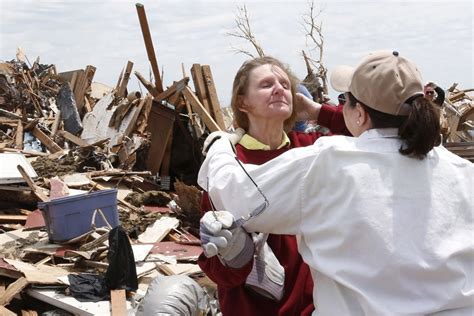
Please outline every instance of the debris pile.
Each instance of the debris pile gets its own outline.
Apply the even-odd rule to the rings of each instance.
[[[165,89],[157,72],[153,82],[133,70],[133,63],[129,61],[120,75],[116,87],[110,87],[92,81],[97,68],[91,65],[79,70],[58,72],[55,65],[41,64],[38,59],[31,65],[20,50],[15,60],[0,63],[0,249],[0,285],[4,290],[0,292],[0,314],[46,312],[55,308],[66,314],[106,314],[110,311],[135,312],[151,281],[159,276],[185,275],[194,279],[204,290],[207,304],[200,302],[203,314],[216,314],[216,287],[201,271],[196,262],[201,252],[199,236],[199,204],[202,194],[196,186],[197,173],[203,158],[201,153],[203,141],[209,132],[226,129],[225,118],[221,110],[209,65],[193,64],[190,70],[195,89],[189,86],[190,78],[185,75]],[[136,270],[137,288],[106,288],[105,296],[98,302],[82,302],[74,283],[86,272],[100,277],[113,275],[111,268],[117,266],[111,246],[111,235],[119,227],[125,231],[133,252],[134,262],[127,270]],[[126,89],[133,73],[146,90],[146,94]],[[143,31],[148,54],[151,41],[148,33]]]
[[[203,141],[210,132],[228,129],[232,123],[232,112],[221,109],[209,65],[193,64],[190,70],[194,89],[189,86],[190,78],[183,72],[183,76],[164,89],[157,67],[143,6],[136,4],[148,55],[153,71],[154,83],[137,72],[133,73],[146,90],[146,94],[127,90],[134,64],[129,61],[120,75],[116,87],[110,87],[93,81],[96,68],[90,65],[78,70],[58,72],[55,65],[41,64],[38,58],[31,66],[20,50],[15,60],[0,63],[0,287],[0,315],[19,313],[35,315],[35,311],[51,311],[53,305],[63,314],[115,314],[134,313],[152,281],[159,276],[186,275],[193,278],[204,290],[206,302],[200,302],[201,314],[217,315],[215,285],[203,274],[196,263],[200,252],[199,227],[201,192],[196,186],[197,173],[203,159],[201,149]],[[445,146],[457,154],[474,161],[474,102],[469,90],[460,90],[454,84],[449,90],[441,113]],[[73,283],[84,273],[106,276],[105,281],[111,281],[112,267],[121,266],[113,259],[118,256],[109,248],[118,240],[113,238],[118,227],[126,233],[133,255],[127,254],[134,261],[126,267],[137,280],[138,288],[108,287],[104,299],[94,302],[78,301]]]
[[[453,84],[447,91],[446,99],[441,110],[441,127],[444,141],[444,145],[447,149],[460,156],[473,162],[474,162],[474,89],[467,89],[463,90],[458,88],[457,84]]]

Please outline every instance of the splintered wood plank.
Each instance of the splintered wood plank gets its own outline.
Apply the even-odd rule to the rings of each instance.
[[[179,99],[181,95],[181,93],[182,92],[178,91],[176,93],[169,98],[169,103],[175,106],[176,109],[178,105],[178,103],[177,105]]]
[[[16,316],[17,314],[11,311],[5,307],[4,306],[0,306],[0,315],[5,316]]]
[[[23,125],[21,120],[18,120],[16,132],[15,139],[15,144],[16,148],[21,149],[23,149],[23,135],[24,137],[23,129]]]
[[[141,112],[143,107],[148,103],[151,103],[152,101],[151,97],[148,94],[147,96],[143,98],[140,102],[129,123],[123,134],[125,136],[130,136],[135,128],[137,120]]]
[[[166,90],[155,97],[154,100],[158,102],[162,100],[166,99],[175,93],[178,92],[182,91],[187,85],[189,81],[189,77],[185,77],[185,78],[173,83],[173,85]]]
[[[133,62],[129,61],[128,61],[120,84],[117,92],[117,96],[124,97],[126,97],[126,90],[130,76],[133,66]]]
[[[143,4],[137,3],[136,6],[138,17],[144,40],[147,53],[152,69],[153,74],[155,78],[155,84],[157,89],[159,93],[163,92],[163,86],[156,58],[152,40],[150,31],[149,29],[145,11]]]
[[[37,138],[43,143],[50,152],[54,153],[62,151],[62,148],[58,145],[49,137],[37,127],[34,127],[31,132]]]
[[[18,165],[17,168],[26,182],[29,187],[30,187],[37,198],[44,202],[49,200],[49,199],[34,182],[21,165]]]
[[[86,112],[90,112],[90,107],[85,103],[88,103],[85,96],[92,83],[93,78],[95,74],[96,69],[97,68],[91,65],[88,65],[85,70],[85,73],[83,79],[82,85],[80,86],[75,94],[77,96],[76,100],[78,107],[78,108],[82,108]]]
[[[159,93],[155,86],[151,85],[153,84],[147,80],[137,71],[134,72],[135,75],[153,97],[156,97]]]
[[[200,64],[193,64],[191,71],[192,76],[195,88],[196,94],[201,103],[209,114],[211,111],[210,112],[209,102],[206,93],[206,87],[204,81],[203,75],[202,68]]]
[[[62,111],[58,110],[55,117],[54,121],[51,128],[51,136],[55,136],[57,132],[61,122],[61,112]]]
[[[28,216],[26,215],[10,215],[0,214],[0,223],[11,222],[24,222],[26,221]]]
[[[192,109],[199,115],[204,122],[205,124],[211,132],[221,130],[220,128],[203,106],[199,101],[195,94],[191,91],[189,87],[187,87],[183,90],[183,94],[187,100],[188,100],[191,105]]]
[[[127,316],[126,297],[125,293],[126,294],[124,289],[120,289],[118,290],[112,290],[110,291],[111,301],[111,315],[114,316]]]
[[[58,134],[68,140],[77,145],[82,147],[86,147],[90,145],[89,144],[80,138],[66,131],[63,130],[58,132]]]
[[[81,69],[73,74],[73,81],[75,77],[75,81],[74,85],[71,85],[76,103],[76,107],[79,113],[82,113],[82,111],[84,103],[84,96],[82,93],[86,84],[86,79],[84,70]]]
[[[220,104],[217,95],[217,93],[212,74],[211,70],[209,65],[203,65],[202,68],[204,82],[206,86],[207,91],[209,98],[209,106],[214,118],[216,122],[222,130],[226,129]]]
[[[21,277],[14,282],[8,286],[3,294],[0,298],[0,305],[8,305],[11,300],[25,288],[28,284],[28,283],[25,277]]]
[[[6,290],[5,279],[6,278],[1,277],[0,280],[0,296],[1,298],[4,294]]]

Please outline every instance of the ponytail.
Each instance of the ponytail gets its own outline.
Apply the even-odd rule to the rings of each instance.
[[[435,109],[433,103],[422,96],[417,96],[406,102],[411,105],[409,114],[399,128],[399,135],[404,142],[404,144],[399,150],[401,154],[421,159],[425,158],[428,152],[432,150],[433,147],[439,145],[441,141],[440,132],[440,123],[439,114]]]
[[[355,107],[358,102],[368,114],[371,120],[373,128],[398,128],[398,134],[404,143],[399,150],[400,154],[420,159],[424,159],[430,150],[441,143],[439,110],[436,109],[436,105],[432,102],[426,99],[421,95],[414,96],[405,102],[410,105],[410,112],[407,116],[393,115],[381,112],[371,108],[358,100],[349,91],[349,106]]]

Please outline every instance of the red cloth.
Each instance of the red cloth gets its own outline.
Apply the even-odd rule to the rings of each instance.
[[[319,114],[318,120],[318,124],[326,127],[330,129],[333,134],[340,134],[348,136],[352,136],[345,124],[342,112],[343,108],[343,105],[334,106],[323,104]]]
[[[270,234],[267,242],[285,271],[285,281],[284,296],[280,302],[276,302],[256,293],[245,287],[245,281],[252,268],[252,260],[242,268],[237,269],[225,267],[217,257],[207,258],[202,253],[198,260],[198,264],[206,275],[217,284],[221,310],[224,316],[241,315],[249,316],[254,315],[311,315],[314,309],[313,300],[313,280],[309,269],[298,252],[296,237],[291,235],[276,235]],[[315,140],[324,135],[318,132],[306,133],[292,131],[288,133],[291,144],[283,148],[275,150],[249,150],[238,144],[236,146],[237,156],[242,163],[262,164],[278,156],[291,148],[302,147],[313,144]],[[342,115],[342,109],[324,104],[317,123],[330,128],[336,134],[348,134]],[[207,193],[203,192],[202,207],[203,213],[211,209]],[[291,209],[287,213],[291,215]]]

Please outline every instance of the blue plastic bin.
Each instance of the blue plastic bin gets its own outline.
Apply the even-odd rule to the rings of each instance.
[[[59,243],[65,242],[82,235],[90,231],[93,213],[96,209],[100,209],[109,223],[113,227],[119,225],[119,221],[117,207],[117,189],[110,189],[77,195],[64,197],[45,202],[39,202],[38,207],[43,213],[50,242]],[[100,214],[97,214],[95,220],[95,227],[102,227],[107,225]]]

